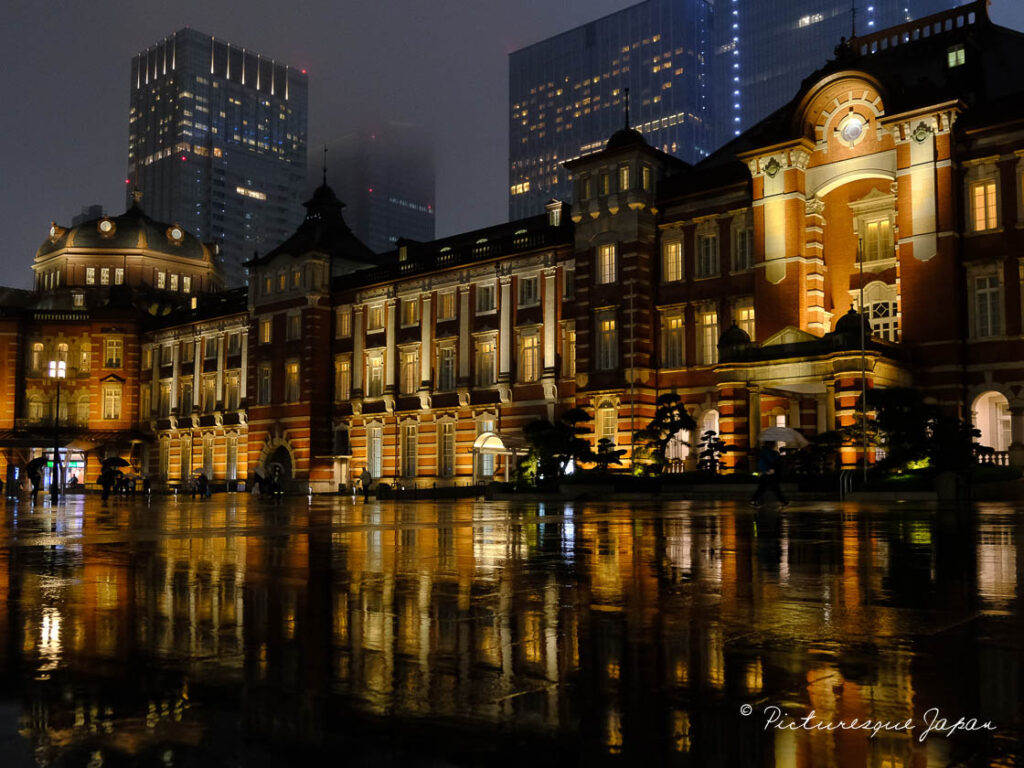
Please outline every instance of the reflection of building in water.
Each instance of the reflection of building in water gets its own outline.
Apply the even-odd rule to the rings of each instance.
[[[155,543],[141,537],[125,548],[88,542],[58,550],[25,547],[3,552],[0,601],[6,665],[23,664],[36,680],[26,684],[36,712],[28,728],[37,740],[53,739],[55,724],[69,743],[93,738],[90,727],[130,733],[133,718],[154,718],[156,732],[207,728],[187,706],[203,702],[199,685],[245,686],[244,722],[260,738],[322,740],[346,724],[353,713],[472,722],[484,730],[567,734],[590,749],[655,761],[678,751],[700,766],[728,756],[735,764],[756,764],[762,749],[773,751],[780,766],[924,765],[935,748],[894,733],[872,741],[865,733],[764,735],[755,728],[737,739],[734,713],[740,702],[780,701],[795,715],[815,708],[819,718],[920,718],[923,706],[978,700],[1012,720],[1019,702],[1013,674],[1020,644],[1002,632],[949,636],[950,610],[972,612],[959,595],[976,571],[984,606],[1019,607],[1020,526],[982,525],[976,558],[963,530],[930,520],[829,519],[828,526],[794,515],[775,548],[771,523],[720,512],[661,518],[575,508],[573,534],[527,507],[503,518],[474,505],[264,509],[247,523],[236,511],[185,503],[166,507]],[[80,531],[95,536],[126,528],[131,507],[114,508],[105,516],[85,514]],[[941,673],[951,651],[980,660],[978,671],[951,681]],[[53,690],[68,672],[87,681],[88,698],[66,702]],[[129,684],[142,693],[125,698],[122,659],[134,659]],[[778,565],[785,550],[791,554],[785,576]],[[892,542],[893,558],[882,554],[882,541]],[[906,641],[920,631],[927,636],[921,645]]]

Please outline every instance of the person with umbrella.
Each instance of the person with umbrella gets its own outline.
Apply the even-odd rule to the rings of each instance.
[[[789,502],[781,487],[781,482],[784,466],[783,458],[776,448],[776,441],[801,447],[808,445],[807,439],[796,430],[784,427],[775,426],[762,431],[758,438],[762,445],[758,457],[758,485],[751,499],[751,506],[760,506],[762,498],[767,491],[773,492],[781,506],[787,506]]]
[[[32,459],[27,465],[25,469],[25,474],[31,484],[31,496],[33,504],[37,502],[39,492],[42,486],[42,467],[46,465],[48,460],[45,455]]]

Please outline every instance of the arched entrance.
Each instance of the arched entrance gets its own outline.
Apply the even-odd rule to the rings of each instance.
[[[666,472],[671,473],[685,472],[687,462],[691,454],[691,435],[690,430],[680,429],[670,438],[665,450]]]
[[[284,445],[279,445],[270,455],[266,463],[266,468],[272,473],[278,470],[280,481],[291,480],[293,471],[290,454]]]
[[[1005,451],[1009,448],[1011,432],[1009,404],[1007,399],[1002,393],[995,391],[988,391],[978,396],[974,402],[972,409],[973,415],[973,423],[981,433],[977,443],[991,448],[996,451]]]

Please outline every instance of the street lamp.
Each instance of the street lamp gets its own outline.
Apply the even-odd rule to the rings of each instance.
[[[59,421],[60,399],[60,381],[66,378],[66,361],[50,360],[49,365],[49,377],[56,382],[56,394],[54,418],[54,437],[53,468],[51,478],[51,503],[57,505],[59,498]]]

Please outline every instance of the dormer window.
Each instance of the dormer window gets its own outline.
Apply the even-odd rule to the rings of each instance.
[[[625,191],[629,189],[630,185],[630,169],[628,164],[621,164],[618,169],[618,181],[619,179],[618,187],[620,191]]]
[[[947,67],[951,69],[957,67],[962,66],[965,62],[965,50],[964,45],[960,44],[949,47],[947,51]]]

